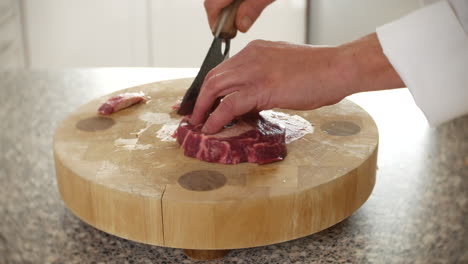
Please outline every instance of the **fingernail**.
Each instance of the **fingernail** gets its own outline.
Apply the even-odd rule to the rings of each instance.
[[[201,132],[204,134],[208,134],[209,130],[205,127],[207,126],[203,126]]]
[[[248,16],[244,16],[241,20],[241,25],[245,31],[246,31],[250,28],[252,24],[252,20]]]

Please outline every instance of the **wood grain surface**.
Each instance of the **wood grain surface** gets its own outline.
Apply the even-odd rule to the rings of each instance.
[[[58,184],[61,195],[69,209],[82,220],[99,229],[118,236],[140,242],[170,247],[205,250],[244,248],[272,244],[305,236],[329,227],[343,220],[359,208],[369,197],[375,182],[378,136],[376,125],[368,113],[352,102],[345,100],[337,104],[311,111],[280,111],[301,116],[314,124],[314,133],[288,144],[288,155],[283,161],[264,165],[251,164],[225,165],[208,163],[184,156],[177,142],[164,142],[155,137],[157,132],[166,122],[176,122],[181,117],[172,112],[171,108],[191,83],[192,79],[180,79],[148,84],[115,92],[142,91],[152,98],[145,104],[139,104],[106,117],[99,117],[95,114],[98,108],[111,94],[94,100],[80,107],[63,121],[57,129],[54,140],[54,152]]]

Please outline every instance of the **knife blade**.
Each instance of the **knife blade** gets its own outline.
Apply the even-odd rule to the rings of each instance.
[[[236,14],[240,4],[244,0],[235,0],[228,6],[223,9],[218,17],[213,31],[214,39],[196,77],[184,96],[177,112],[180,115],[188,115],[192,113],[202,85],[206,76],[209,72],[223,61],[229,57],[230,44],[230,40],[236,36],[237,30],[235,23]],[[222,51],[223,40],[225,44],[224,51]]]

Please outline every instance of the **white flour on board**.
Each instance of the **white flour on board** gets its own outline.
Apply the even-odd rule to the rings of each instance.
[[[166,113],[148,112],[146,112],[139,115],[139,119],[143,121],[147,122],[151,124],[163,124],[171,120],[170,115]]]
[[[285,128],[286,132],[285,138],[286,144],[301,138],[307,134],[313,133],[314,129],[311,123],[305,119],[297,115],[292,115],[284,113],[271,110],[260,111],[260,115],[268,121],[274,123],[279,124]]]
[[[153,146],[149,144],[144,145],[142,144],[138,144],[138,138],[125,139],[123,138],[119,138],[114,141],[114,145],[118,147],[122,148],[126,150],[144,150],[149,149]]]
[[[172,137],[180,122],[180,120],[176,119],[171,119],[168,123],[164,124],[157,132],[157,138],[161,139],[161,141],[175,142],[177,140],[173,137]]]
[[[259,113],[263,116],[262,117],[269,121],[280,125],[285,128],[286,132],[285,138],[287,144],[291,142],[301,138],[307,134],[313,133],[314,129],[311,123],[305,119],[297,115],[292,115],[284,113],[271,110],[267,110]],[[161,139],[161,141],[171,141],[175,143],[176,139],[172,137],[179,124],[180,120],[174,119],[169,119],[169,121],[162,126],[162,128],[157,131],[157,138]]]
[[[150,112],[146,112],[139,115],[139,119],[146,122],[146,127],[142,128],[137,132],[131,133],[129,134],[135,135],[138,137],[150,127],[153,125],[158,124],[164,124],[170,121],[171,120],[170,115],[166,113]]]
[[[97,171],[96,176],[97,179],[104,179],[111,178],[119,172],[119,166],[113,163],[106,160],[102,163],[102,164],[99,170]]]

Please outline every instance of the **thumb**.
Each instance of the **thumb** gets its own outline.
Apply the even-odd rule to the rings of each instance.
[[[239,7],[236,18],[236,26],[238,30],[244,33],[247,32],[266,7],[275,0],[244,0]]]
[[[233,2],[233,0],[205,0],[204,5],[207,15],[210,27],[210,28],[213,32],[213,28],[215,24],[217,18],[221,10]]]

